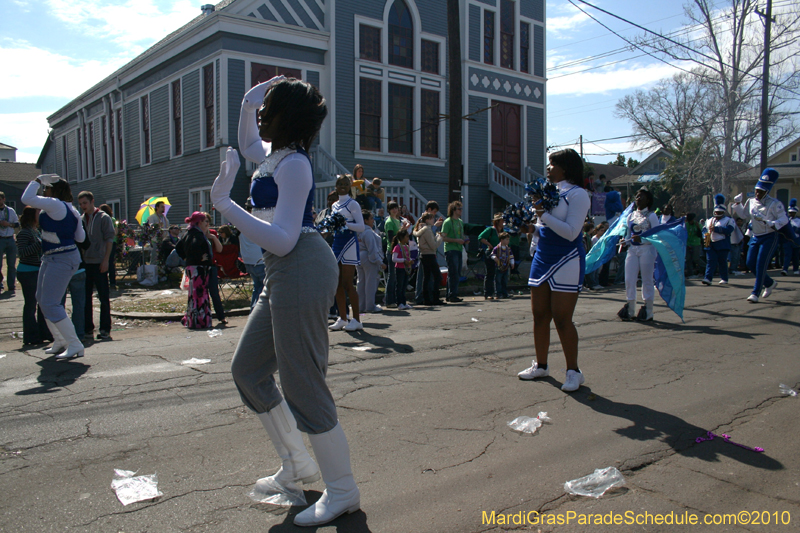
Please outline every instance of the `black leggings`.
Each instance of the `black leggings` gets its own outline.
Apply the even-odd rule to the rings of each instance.
[[[420,256],[423,269],[423,300],[425,304],[430,304],[438,301],[440,297],[441,275],[439,266],[435,254],[425,254]]]

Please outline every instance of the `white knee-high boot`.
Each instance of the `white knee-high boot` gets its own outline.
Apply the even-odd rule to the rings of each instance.
[[[309,434],[309,438],[319,465],[326,488],[323,494],[317,502],[296,516],[293,523],[298,526],[315,526],[325,524],[345,513],[351,513],[357,511],[360,507],[360,493],[351,470],[349,447],[341,425],[337,423],[333,429],[325,433],[319,434]]]
[[[58,329],[54,323],[48,319],[44,319],[54,339],[53,343],[50,348],[46,349],[43,353],[51,355],[55,354],[59,354],[65,350],[67,346],[66,342],[61,335]]]
[[[84,346],[78,338],[72,322],[69,318],[65,318],[54,324],[66,343],[66,350],[56,356],[56,359],[63,360],[70,359],[76,357],[83,357],[84,353]]]
[[[267,412],[257,414],[267,432],[278,454],[282,461],[282,465],[275,474],[258,480],[254,489],[258,492],[265,494],[281,491],[290,483],[312,483],[320,478],[319,468],[308,453],[300,431],[286,401],[284,399],[278,406]]]

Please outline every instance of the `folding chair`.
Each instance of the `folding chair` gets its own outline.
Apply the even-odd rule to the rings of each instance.
[[[228,300],[233,298],[237,295],[249,302],[251,297],[245,286],[251,277],[246,273],[242,273],[235,264],[239,256],[239,247],[235,244],[227,244],[223,246],[223,251],[214,255],[214,263],[218,268],[218,274],[220,293],[223,300]]]

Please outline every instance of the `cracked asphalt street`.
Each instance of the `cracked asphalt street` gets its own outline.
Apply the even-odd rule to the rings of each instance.
[[[753,278],[744,276],[723,287],[689,282],[684,324],[658,300],[655,323],[622,323],[615,317],[624,300],[624,287],[581,295],[575,317],[580,337],[580,364],[587,381],[576,394],[563,394],[564,364],[556,332],[552,331],[551,377],[537,382],[520,382],[515,373],[530,365],[533,349],[529,298],[523,295],[506,302],[469,298],[462,304],[364,316],[364,332],[332,332],[328,378],[351,449],[354,473],[362,493],[362,510],[318,530],[339,532],[630,531],[798,531],[800,522],[799,398],[781,395],[778,384],[800,385],[800,278],[781,278],[773,296],[755,305],[745,302]],[[8,334],[21,311],[22,296],[0,302],[0,392],[0,532],[295,532],[292,520],[298,510],[253,503],[246,495],[256,479],[275,472],[280,462],[257,418],[243,407],[229,372],[230,360],[247,317],[233,317],[219,338],[186,330],[178,324],[147,323],[113,332],[113,341],[91,344],[84,358],[65,363],[46,358],[42,348],[26,351]],[[737,513],[743,510],[791,513],[791,525],[666,526],[504,525],[483,523],[483,513],[625,513],[639,513]],[[116,468],[157,475],[161,498],[123,507],[109,487]],[[567,496],[563,483],[607,466],[617,466],[626,478],[626,487],[598,499]],[[511,432],[506,423],[521,415],[535,416],[543,410],[553,419],[531,437]],[[695,443],[709,431],[728,434],[737,443],[766,449],[757,454],[717,439]],[[324,488],[321,481],[304,488],[313,502]],[[208,365],[181,365],[191,357],[212,359]]]

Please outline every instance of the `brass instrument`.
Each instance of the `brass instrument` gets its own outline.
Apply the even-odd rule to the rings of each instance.
[[[704,248],[711,248],[712,239],[713,227],[715,221],[716,220],[712,218],[707,226],[707,231],[704,237]]]

